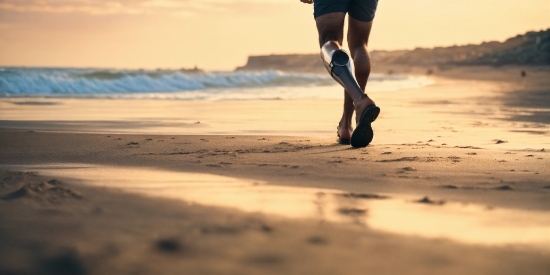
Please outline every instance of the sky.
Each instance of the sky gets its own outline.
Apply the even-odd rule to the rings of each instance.
[[[304,4],[297,0],[0,0],[0,66],[146,68],[188,68],[196,66],[209,70],[230,70],[245,64],[249,55],[304,53],[318,53],[318,44],[312,5]],[[500,41],[528,31],[537,31],[550,28],[550,0],[380,0],[369,43],[369,50],[412,49],[416,47],[426,47],[460,45],[495,40]]]

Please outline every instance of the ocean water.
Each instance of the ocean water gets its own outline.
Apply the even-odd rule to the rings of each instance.
[[[291,73],[271,70],[265,71],[211,72],[197,73],[174,70],[126,70],[104,69],[42,68],[27,68],[5,67],[0,69],[0,97],[42,97],[65,98],[127,98],[209,100],[248,99],[286,99],[309,98],[342,98],[341,87],[327,74]],[[386,92],[419,87],[432,84],[432,80],[428,78],[402,75],[385,75],[371,74],[367,88],[368,92]]]

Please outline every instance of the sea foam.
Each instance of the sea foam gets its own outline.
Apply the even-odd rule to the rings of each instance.
[[[104,98],[160,98],[191,99],[247,99],[276,98],[283,99],[287,98],[328,97],[314,92],[338,85],[327,75],[273,71],[206,72],[194,73],[175,70],[159,70],[153,71],[139,70],[90,69],[38,68],[0,68],[0,97],[81,97]],[[380,90],[396,90],[405,87],[423,86],[425,81],[405,76],[372,75],[369,84],[376,90],[377,86],[386,88]],[[288,91],[292,88],[299,88],[302,94]]]

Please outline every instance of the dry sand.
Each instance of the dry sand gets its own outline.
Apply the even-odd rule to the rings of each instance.
[[[519,77],[519,68],[461,68],[438,72],[437,84],[419,89],[373,95],[383,112],[374,125],[376,139],[366,148],[356,149],[336,144],[335,133],[341,102],[336,100],[203,101],[63,99],[0,99],[0,163],[2,170],[0,192],[0,274],[432,274],[550,274],[550,90],[549,69],[529,70],[526,78]]]

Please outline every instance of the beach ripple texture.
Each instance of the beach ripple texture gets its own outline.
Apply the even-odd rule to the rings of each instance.
[[[279,99],[316,97],[327,97],[312,91],[307,92],[308,88],[315,88],[337,86],[335,82],[327,75],[283,72],[279,71],[198,72],[189,72],[174,70],[130,70],[94,69],[38,68],[0,68],[0,97],[69,97],[112,98],[162,98],[185,99],[261,99],[270,98]],[[372,75],[370,81],[387,81],[404,84],[406,86],[422,86],[426,84],[416,79],[410,83],[412,78],[403,76],[390,76]],[[289,90],[294,87],[307,88],[296,90],[289,94]],[[335,98],[341,97],[341,93],[334,93]]]

